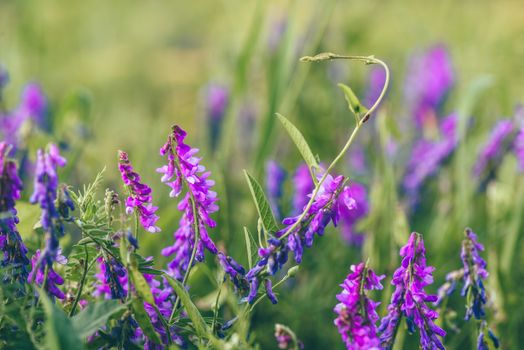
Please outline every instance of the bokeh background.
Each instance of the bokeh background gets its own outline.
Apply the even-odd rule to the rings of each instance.
[[[5,106],[16,106],[23,86],[29,81],[39,82],[50,102],[48,130],[33,134],[24,142],[30,151],[50,140],[60,141],[70,162],[61,177],[74,187],[91,180],[105,166],[105,181],[109,187],[121,189],[116,164],[117,149],[126,150],[137,170],[153,188],[163,232],[144,238],[143,248],[147,255],[154,255],[159,268],[167,261],[158,252],[171,238],[180,215],[154,170],[164,162],[157,152],[173,124],[179,124],[189,132],[188,143],[201,149],[204,164],[213,172],[222,206],[213,236],[232,255],[246,263],[242,226],[256,232],[256,214],[241,171],[247,169],[263,182],[266,161],[273,158],[289,171],[281,206],[289,213],[293,187],[291,175],[302,159],[276,121],[273,113],[280,112],[296,123],[322,161],[328,164],[342,145],[353,123],[336,83],[347,83],[362,97],[367,90],[370,69],[358,63],[336,62],[311,65],[297,61],[302,56],[324,51],[364,55],[374,54],[389,63],[393,81],[381,112],[367,126],[357,141],[367,155],[367,171],[354,173],[349,159],[338,167],[337,172],[353,177],[367,186],[371,202],[370,214],[360,225],[367,238],[362,248],[347,244],[335,229],[306,253],[302,270],[297,278],[280,290],[280,303],[275,307],[265,300],[254,315],[252,335],[264,350],[277,347],[272,336],[274,322],[283,323],[293,328],[309,350],[343,348],[332,320],[335,295],[351,264],[368,257],[376,271],[390,275],[398,262],[397,251],[412,229],[425,234],[429,264],[436,266],[434,292],[448,271],[460,267],[460,243],[464,227],[471,226],[485,244],[491,274],[487,287],[491,290],[490,319],[505,348],[516,348],[523,336],[516,331],[524,329],[522,246],[520,238],[524,183],[516,169],[515,156],[505,156],[489,186],[479,189],[470,172],[482,144],[498,119],[511,116],[523,97],[522,80],[524,73],[524,5],[519,1],[312,1],[132,1],[0,0],[0,61],[11,76],[2,101]],[[411,55],[438,44],[445,45],[452,60],[455,83],[440,112],[443,116],[455,110],[470,117],[470,126],[455,155],[428,184],[416,213],[405,210],[400,186],[411,141],[416,137],[408,126],[413,123],[405,104],[405,75]],[[211,86],[227,87],[228,101],[217,141],[213,144],[207,99]],[[449,331],[446,343],[451,349],[474,345],[474,326],[462,324],[461,299],[456,298],[456,321],[463,332]],[[201,268],[193,275],[191,283],[199,298],[205,296],[207,280]],[[400,146],[400,157],[390,157],[380,139],[392,136]],[[387,306],[390,289],[377,296]],[[414,346],[410,336],[404,343],[407,349]]]

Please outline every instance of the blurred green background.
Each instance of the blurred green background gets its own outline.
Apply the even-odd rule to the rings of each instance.
[[[365,92],[369,70],[361,64],[341,62],[311,65],[297,62],[300,56],[325,51],[362,55],[373,54],[387,62],[392,72],[392,84],[380,118],[401,126],[411,122],[403,105],[403,80],[409,55],[439,42],[447,45],[454,64],[457,82],[443,109],[447,112],[459,109],[475,118],[475,126],[458,153],[463,155],[443,170],[444,177],[451,179],[451,192],[433,184],[423,213],[405,223],[397,210],[396,187],[403,173],[402,167],[389,161],[380,149],[370,147],[383,127],[375,121],[359,137],[368,147],[373,171],[357,179],[370,187],[373,212],[363,225],[370,236],[362,254],[359,249],[346,246],[334,230],[306,253],[304,266],[296,281],[282,289],[279,306],[262,303],[254,317],[253,334],[264,349],[276,348],[271,329],[276,321],[293,327],[308,349],[343,347],[332,321],[335,295],[351,264],[369,256],[377,272],[392,274],[399,246],[412,228],[426,234],[429,264],[437,266],[435,290],[448,270],[460,267],[459,248],[463,227],[470,225],[487,245],[491,275],[489,282],[495,297],[495,324],[505,348],[515,348],[523,336],[515,331],[524,329],[522,297],[523,274],[520,237],[510,248],[505,248],[506,234],[520,232],[522,211],[518,205],[524,186],[514,169],[515,159],[506,159],[496,181],[485,194],[478,194],[468,182],[469,170],[487,133],[499,117],[512,115],[515,104],[522,100],[522,78],[524,74],[524,6],[521,1],[312,1],[130,1],[0,0],[0,61],[10,72],[11,82],[5,92],[7,106],[14,106],[24,84],[31,79],[40,83],[49,98],[55,121],[54,136],[71,144],[64,181],[76,185],[90,181],[105,165],[108,186],[120,188],[116,165],[116,150],[127,150],[136,169],[153,188],[163,231],[143,243],[146,254],[155,256],[160,267],[165,261],[158,252],[171,238],[179,213],[154,170],[164,162],[157,153],[174,122],[189,131],[188,143],[201,149],[202,161],[213,173],[221,201],[219,228],[213,232],[215,240],[228,247],[228,252],[245,264],[242,225],[256,231],[255,211],[243,181],[243,167],[262,179],[265,160],[278,159],[291,173],[301,160],[298,153],[278,125],[274,125],[274,111],[288,116],[303,132],[310,145],[326,164],[333,158],[349,133],[352,121],[336,82],[348,83],[360,96]],[[204,101],[205,87],[211,82],[230,86],[231,98],[219,147],[211,150]],[[446,341],[450,348],[462,348],[475,343],[468,333],[450,334]],[[481,81],[490,86],[471,101],[471,88]],[[269,44],[284,22],[287,28],[276,49]],[[515,260],[500,268],[501,255],[511,249]],[[79,97],[79,104],[69,109],[71,96]],[[398,140],[407,144],[411,135],[401,135]],[[349,176],[347,163],[337,170]],[[286,196],[291,196],[292,184],[287,182]],[[195,275],[193,285],[206,284]],[[389,296],[382,292],[385,307]]]

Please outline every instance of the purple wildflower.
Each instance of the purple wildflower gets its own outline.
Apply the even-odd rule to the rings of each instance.
[[[476,234],[470,229],[466,227],[465,234],[465,238],[462,245],[461,258],[463,263],[464,275],[464,285],[462,291],[462,296],[465,296],[468,303],[466,306],[466,320],[470,319],[472,315],[477,319],[482,319],[485,315],[484,307],[486,303],[486,295],[483,281],[488,277],[488,273],[486,269],[487,265],[485,261],[480,255],[480,251],[484,250],[483,245],[478,242]]]
[[[59,153],[57,145],[51,144],[48,151],[38,150],[36,166],[34,191],[30,199],[31,203],[36,204],[37,202],[42,210],[40,222],[45,233],[45,246],[42,252],[38,251],[32,259],[32,270],[28,278],[29,283],[35,281],[35,273],[37,285],[44,286],[47,291],[58,298],[63,299],[65,295],[55,286],[62,284],[63,280],[53,269],[53,263],[60,258],[59,238],[64,235],[63,219],[58,209],[54,204],[57,199],[58,183],[57,168],[65,165],[66,161]],[[47,268],[47,281],[43,279]]]
[[[457,286],[458,281],[463,280],[464,276],[464,269],[460,269],[451,272],[446,275],[446,282],[438,289],[437,296],[437,300],[434,305],[440,305],[445,298],[450,296],[456,289],[456,284]]]
[[[19,132],[23,124],[28,121],[31,121],[37,125],[42,126],[44,122],[44,118],[47,111],[47,101],[39,85],[35,83],[30,83],[25,87],[21,97],[21,101],[18,107],[5,115],[0,114],[0,131],[7,142],[16,146],[18,145]]]
[[[355,232],[355,226],[360,220],[368,214],[369,209],[369,205],[367,197],[367,191],[365,186],[356,182],[353,182],[348,185],[348,190],[356,205],[350,208],[346,206],[341,206],[341,214],[340,218],[342,235],[345,240],[350,244],[361,245],[363,241],[363,235],[359,233]]]
[[[524,171],[524,127],[522,127],[517,134],[514,141],[513,146],[514,151],[517,158],[518,164],[518,169],[522,174]]]
[[[506,152],[509,145],[509,138],[514,129],[513,122],[508,119],[498,121],[480,152],[476,164],[474,165],[473,172],[476,177],[480,177],[485,172],[487,168],[499,162],[502,155]]]
[[[2,91],[4,88],[9,82],[10,78],[9,79],[9,74],[7,70],[4,66],[0,64],[0,101],[2,98]]]
[[[28,266],[30,262],[26,255],[28,251],[16,227],[19,221],[14,203],[21,198],[22,182],[17,173],[17,167],[15,162],[8,158],[9,146],[4,142],[0,142],[0,249],[3,253],[3,257],[0,263],[0,266],[6,269],[3,281],[8,282],[18,281],[24,283],[28,275]]]
[[[260,259],[246,275],[246,279],[250,282],[250,292],[247,298],[248,303],[253,303],[256,297],[260,283],[267,276],[271,276],[277,273],[287,261],[289,251],[293,252],[296,263],[301,263],[304,247],[311,247],[315,234],[322,236],[327,225],[331,222],[337,226],[343,210],[355,208],[355,200],[352,198],[348,187],[344,185],[344,176],[333,177],[329,174],[322,184],[311,206],[300,223],[288,233],[287,232],[298,220],[300,216],[286,218],[282,221],[285,227],[274,234],[276,238],[269,238],[267,247],[260,248],[258,252]],[[272,302],[277,301],[265,284],[267,293]]]
[[[131,215],[135,209],[136,210],[141,224],[145,230],[153,233],[160,232],[160,228],[155,224],[159,218],[155,213],[158,208],[152,204],[151,188],[145,184],[141,183],[140,175],[134,171],[126,152],[119,151],[119,169],[123,181],[129,191],[129,195],[126,201],[126,214]]]
[[[519,131],[517,133],[513,143],[513,150],[517,159],[518,167],[519,172],[524,173],[524,105],[518,105],[515,110],[516,120],[520,127]]]
[[[402,315],[407,319],[408,332],[413,333],[417,327],[420,333],[420,344],[423,349],[445,349],[438,336],[442,337],[446,334],[444,330],[437,326],[434,321],[438,316],[437,312],[428,307],[427,303],[436,301],[438,296],[426,294],[424,288],[433,282],[432,272],[434,268],[426,265],[425,249],[423,240],[421,235],[417,233],[412,233],[406,245],[400,249],[400,254],[403,258],[401,265],[395,272],[391,283],[396,287],[388,307],[388,314],[383,318],[379,327],[380,338],[383,348],[391,349]]]
[[[246,272],[244,267],[237,262],[231,257],[226,255],[222,252],[218,252],[217,256],[219,263],[226,273],[230,278],[233,283],[238,290],[243,291],[247,289],[246,280],[244,276]]]
[[[277,218],[281,218],[281,211],[280,200],[283,194],[283,184],[286,178],[286,171],[275,161],[271,160],[266,163],[266,190],[270,204]]]
[[[206,94],[205,98],[206,106],[206,113],[210,128],[210,135],[211,149],[215,150],[217,146],[220,135],[223,119],[226,113],[229,102],[229,91],[227,87],[219,84],[210,84],[206,89]]]
[[[454,76],[452,64],[446,48],[442,45],[436,45],[420,55],[413,56],[409,63],[405,84],[405,93],[407,101],[418,127],[423,127],[430,118],[434,115],[435,111],[442,102],[454,83]]]
[[[187,133],[178,126],[173,126],[173,132],[169,136],[167,141],[160,150],[160,154],[168,157],[168,164],[156,170],[163,174],[162,181],[172,188],[170,197],[178,197],[182,192],[183,185],[187,186],[187,191],[177,208],[183,212],[178,230],[174,233],[175,241],[173,245],[163,249],[162,254],[167,257],[174,254],[174,258],[168,265],[168,272],[179,280],[188,269],[191,255],[196,243],[196,261],[204,261],[204,248],[217,255],[218,250],[208,234],[208,229],[216,226],[215,221],[209,216],[218,210],[216,192],[210,190],[215,182],[209,179],[210,173],[205,171],[205,167],[199,163],[201,159],[194,156],[199,151],[183,143]]]
[[[380,303],[372,301],[365,293],[366,290],[381,290],[383,287],[380,282],[386,275],[378,276],[362,262],[361,264],[351,266],[351,272],[347,277],[343,284],[340,285],[343,289],[341,293],[337,295],[338,304],[334,307],[334,312],[338,314],[334,322],[345,344],[347,349],[355,350],[364,349],[380,349],[380,341],[378,337],[376,324],[379,319],[376,308]]]
[[[491,329],[488,328],[486,321],[482,321],[479,326],[479,334],[477,340],[477,349],[480,350],[489,350],[492,348],[488,342],[488,340],[490,341],[494,348],[499,348],[500,344],[500,342]],[[487,336],[486,338],[486,334],[487,332]]]
[[[36,282],[37,285],[44,288],[48,293],[60,299],[64,299],[65,295],[58,287],[58,285],[63,285],[64,280],[53,268],[52,263],[50,263],[49,254],[45,255],[41,255],[41,251],[37,250],[31,259],[32,270],[29,278],[29,282]],[[61,264],[65,264],[66,262],[65,257],[60,254],[60,250],[59,249],[54,260]],[[47,267],[47,277],[45,269],[41,266]]]
[[[118,299],[123,300],[127,295],[127,272],[122,264],[112,257],[99,257],[97,261],[98,265],[99,271],[95,276],[97,280],[95,284],[95,290],[93,294],[95,296],[102,296],[108,299]]]
[[[307,164],[303,163],[298,166],[293,177],[293,181],[295,188],[293,199],[293,203],[294,213],[297,214],[301,213],[303,209],[309,201],[308,196],[314,189],[314,184]]]
[[[441,138],[437,141],[431,141],[424,139],[419,140],[414,146],[410,159],[408,163],[405,177],[403,181],[404,188],[407,192],[416,197],[420,188],[427,179],[437,173],[438,169],[442,164],[452,153],[458,144],[457,131],[457,121],[458,119],[456,114],[452,114],[442,120],[440,127],[440,132]]]
[[[302,342],[296,338],[296,336],[291,329],[281,324],[275,324],[275,331],[274,335],[279,349],[288,350],[286,349],[292,350],[291,349],[295,350],[302,349],[304,347]]]
[[[150,287],[155,303],[155,305],[164,319],[169,319],[174,305],[174,292],[165,278],[160,281],[156,280],[154,275],[144,274],[144,276]],[[163,345],[156,344],[148,339],[145,340],[144,349],[148,350],[165,349],[165,346],[169,346],[169,339],[179,346],[183,346],[183,339],[177,332],[177,327],[173,326],[169,326],[169,334],[167,334],[166,326],[161,319],[154,306],[144,302],[144,306],[156,331],[160,336]]]

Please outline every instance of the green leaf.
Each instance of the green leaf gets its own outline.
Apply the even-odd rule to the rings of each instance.
[[[129,269],[131,278],[132,278],[133,284],[139,296],[145,301],[151,305],[155,307],[155,301],[149,285],[143,275],[138,269],[137,259],[132,255],[131,258],[131,264]]]
[[[80,337],[85,338],[91,335],[98,330],[101,326],[105,325],[108,319],[113,315],[118,312],[126,309],[126,305],[116,300],[104,300],[89,305],[86,309],[83,310],[72,318],[73,325]]]
[[[368,110],[364,105],[362,105],[358,98],[350,87],[344,84],[340,83],[338,85],[344,93],[346,101],[347,101],[349,110],[353,113],[356,119],[357,123],[360,121],[361,116],[366,114]]]
[[[46,315],[45,330],[45,339],[46,349],[53,350],[68,350],[83,349],[83,343],[79,337],[71,321],[64,312],[60,309],[50,300],[45,291],[38,289],[42,304]]]
[[[244,173],[247,181],[257,209],[263,225],[266,232],[274,232],[278,231],[278,227],[269,203],[259,183],[244,169]]]
[[[198,337],[203,338],[208,338],[212,337],[204,320],[198,309],[194,304],[191,299],[188,293],[184,287],[181,282],[167,275],[165,275],[169,283],[179,298],[186,311],[188,316],[191,320],[196,331]]]
[[[132,305],[134,313],[135,318],[140,327],[146,336],[152,341],[158,344],[161,344],[161,340],[159,335],[155,330],[151,322],[150,318],[145,309],[143,304],[143,300],[140,296],[136,298],[133,298]]]
[[[295,144],[310,169],[318,169],[319,165],[316,158],[310,148],[302,134],[288,119],[281,114],[277,113],[278,118]],[[316,184],[316,179],[312,174],[313,179]]]

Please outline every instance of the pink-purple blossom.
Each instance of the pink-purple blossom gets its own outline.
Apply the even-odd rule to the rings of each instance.
[[[417,328],[420,334],[420,344],[423,349],[445,349],[440,338],[447,333],[433,322],[438,318],[438,313],[429,307],[427,303],[438,301],[436,295],[428,295],[424,288],[433,282],[432,272],[434,268],[426,265],[426,260],[424,243],[421,235],[417,233],[412,233],[407,243],[400,251],[402,259],[401,266],[395,271],[391,282],[395,289],[391,298],[391,302],[388,307],[388,313],[381,321],[379,329],[381,343],[384,348],[388,349],[392,347],[401,319],[405,318],[409,333],[414,333]]]
[[[140,223],[144,229],[153,233],[160,232],[160,228],[155,224],[159,218],[155,213],[158,208],[152,204],[152,191],[149,186],[141,182],[141,176],[134,170],[127,153],[123,151],[119,151],[119,162],[118,167],[123,181],[128,191],[128,196],[125,203],[126,207],[126,212],[129,216],[136,210]]]
[[[183,212],[178,228],[174,234],[175,242],[161,251],[164,256],[174,255],[173,259],[168,265],[168,271],[174,278],[181,279],[188,267],[196,243],[196,261],[204,261],[204,248],[216,255],[218,250],[208,234],[208,229],[217,225],[210,215],[218,210],[216,193],[211,189],[214,184],[213,180],[209,179],[210,173],[206,171],[204,166],[200,164],[200,158],[195,156],[198,151],[185,143],[186,132],[178,126],[174,126],[172,132],[168,137],[167,141],[160,150],[161,156],[167,156],[168,164],[158,169],[159,173],[163,174],[162,181],[171,188],[170,197],[179,197],[185,185],[187,191],[178,205],[178,209]]]
[[[340,286],[342,287],[342,292],[336,296],[339,303],[335,306],[334,311],[337,315],[334,322],[340,334],[345,345],[348,350],[354,350],[381,349],[381,344],[378,336],[376,323],[380,319],[376,310],[379,303],[372,300],[366,295],[366,291],[375,290],[380,290],[383,288],[380,282],[386,275],[377,276],[374,271],[370,269],[363,263],[351,266],[351,272]]]
[[[12,282],[16,281],[23,283],[27,280],[29,260],[27,256],[28,251],[17,229],[17,225],[19,221],[15,207],[16,201],[20,199],[22,188],[22,182],[18,175],[16,163],[11,159],[8,158],[9,146],[6,142],[0,142],[0,250],[3,254],[0,266],[4,268],[4,274],[2,278],[3,282]]]

